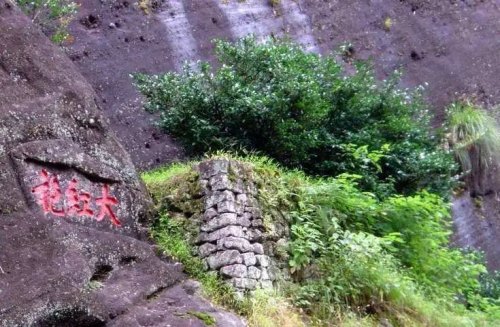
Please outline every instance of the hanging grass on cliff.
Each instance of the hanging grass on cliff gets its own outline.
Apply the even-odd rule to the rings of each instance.
[[[487,174],[493,166],[500,162],[500,129],[495,119],[491,116],[482,108],[466,101],[451,104],[448,109],[447,126],[449,133],[449,142],[457,160],[460,164],[461,169],[464,176],[468,181],[468,185],[474,193],[484,193],[485,191],[483,184]]]

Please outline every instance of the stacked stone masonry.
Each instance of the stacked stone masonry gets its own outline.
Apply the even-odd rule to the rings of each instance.
[[[197,242],[199,255],[205,262],[208,269],[216,271],[238,290],[242,291],[260,288],[271,288],[278,275],[278,268],[273,259],[266,252],[263,245],[265,237],[265,231],[261,212],[257,199],[257,189],[251,179],[244,179],[249,173],[241,163],[221,159],[203,162],[199,165],[201,189],[204,196],[204,211]]]

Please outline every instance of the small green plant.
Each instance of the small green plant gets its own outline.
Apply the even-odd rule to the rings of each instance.
[[[79,6],[77,3],[71,0],[16,0],[19,6],[27,16],[31,18],[32,22],[39,25],[44,33],[51,38],[52,41],[57,44],[61,44],[69,38],[69,34],[67,28],[69,24],[74,18]]]
[[[281,2],[281,0],[269,0],[271,6],[274,7],[280,6],[279,5]]]
[[[392,18],[390,17],[386,17],[383,24],[384,28],[386,31],[390,31],[394,23]]]

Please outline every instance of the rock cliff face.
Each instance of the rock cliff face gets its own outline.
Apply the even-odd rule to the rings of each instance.
[[[184,279],[180,265],[158,257],[151,244],[142,241],[149,214],[150,199],[137,177],[132,161],[110,130],[107,121],[98,107],[96,94],[66,56],[38,31],[25,16],[8,1],[0,0],[0,129],[0,272],[0,326],[150,326],[151,321],[164,326],[167,322],[173,326],[199,326],[203,323],[185,313],[189,310],[211,311],[221,326],[243,325],[236,317],[218,311],[196,295],[188,283],[181,283]]]
[[[289,37],[299,42],[308,50],[326,54],[336,50],[343,44],[350,43],[351,47],[347,47],[346,66],[354,59],[369,59],[373,61],[380,78],[387,78],[396,68],[403,71],[403,87],[412,87],[427,83],[426,94],[437,114],[437,122],[442,119],[443,107],[462,94],[473,96],[487,104],[500,103],[500,90],[496,87],[500,70],[499,61],[500,45],[497,37],[500,32],[500,3],[494,0],[442,1],[420,0],[282,0],[277,1],[263,0],[152,0],[149,15],[140,9],[135,1],[123,0],[81,0],[78,18],[69,26],[74,41],[66,46],[67,52],[81,72],[96,89],[98,99],[111,123],[111,127],[130,153],[135,164],[142,169],[174,160],[182,154],[174,141],[154,128],[152,122],[155,118],[143,112],[142,99],[132,85],[129,74],[137,72],[158,73],[181,68],[185,60],[213,60],[213,46],[211,42],[214,38],[233,39],[252,33],[258,37],[279,36]]]

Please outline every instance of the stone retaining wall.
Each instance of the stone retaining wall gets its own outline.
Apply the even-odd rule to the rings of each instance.
[[[266,244],[269,239],[264,224],[262,212],[257,199],[258,193],[257,187],[251,177],[251,170],[242,163],[220,159],[202,162],[199,166],[201,188],[204,198],[204,206],[200,231],[197,241],[199,255],[205,260],[208,269],[217,271],[238,290],[253,290],[257,288],[271,288],[273,284],[282,273],[277,262],[272,256],[272,246]]]

